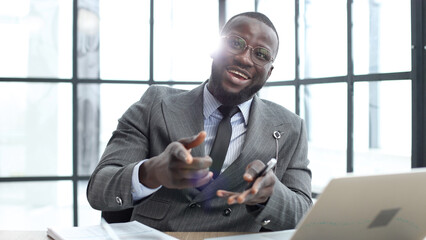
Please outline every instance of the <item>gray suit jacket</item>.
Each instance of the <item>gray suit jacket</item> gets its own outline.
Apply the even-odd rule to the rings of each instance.
[[[134,207],[132,220],[136,220],[162,231],[219,231],[258,232],[262,227],[273,230],[293,229],[311,205],[311,173],[308,168],[307,151],[307,141],[304,123],[299,117],[277,104],[254,97],[251,108],[246,138],[241,154],[220,176],[201,191],[195,188],[179,190],[162,187],[159,191],[138,202],[133,202],[131,192],[131,179],[133,167],[141,160],[158,155],[173,141],[196,134],[203,129],[203,90],[205,83],[191,91],[184,91],[166,87],[154,86],[150,87],[138,102],[132,105],[120,119],[116,130],[113,134],[97,167],[92,174],[87,190],[88,201],[93,208],[105,211],[121,210]],[[266,204],[253,207],[236,204],[227,206],[226,199],[218,198],[215,194],[218,189],[241,192],[247,185],[242,177],[248,163],[256,159],[266,162],[276,155],[276,141],[272,134],[278,130],[282,135],[278,142],[278,160],[276,172],[277,179],[272,195]],[[193,156],[206,156],[203,144],[192,150]]]

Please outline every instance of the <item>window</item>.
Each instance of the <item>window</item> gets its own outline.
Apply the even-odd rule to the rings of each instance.
[[[70,83],[50,83],[0,82],[0,108],[4,113],[0,119],[0,177],[10,177],[49,176],[72,176],[72,92]]]
[[[300,87],[301,105],[301,116],[304,120],[307,128],[308,142],[309,145],[308,156],[311,162],[310,167],[313,173],[312,180],[312,190],[315,192],[321,191],[321,188],[325,186],[331,178],[341,176],[346,173],[346,161],[343,160],[346,158],[347,136],[347,83],[325,83],[323,84],[314,84],[304,85]]]
[[[155,24],[154,33],[154,81],[205,81],[210,76],[211,62],[210,54],[213,52],[218,40],[218,1],[214,0],[167,0],[163,2],[155,8],[154,19]],[[190,14],[188,14],[188,9],[191,9]]]
[[[354,172],[359,173],[378,173],[408,170],[411,168],[411,108],[411,84],[409,80],[396,80],[394,81],[381,81],[359,82],[355,83],[354,92]],[[395,97],[396,92],[399,96]]]
[[[357,0],[298,0],[293,1],[271,0],[133,0],[111,1],[87,0],[16,0],[0,2],[0,65],[0,211],[0,215],[9,217],[0,221],[0,228],[11,230],[23,225],[28,230],[45,230],[47,226],[96,225],[100,219],[100,213],[89,206],[85,193],[88,180],[121,116],[130,105],[138,100],[149,85],[158,84],[184,89],[191,89],[209,78],[211,63],[210,53],[214,50],[221,25],[233,15],[246,11],[258,11],[270,16],[280,36],[280,46],[272,74],[259,96],[277,103],[302,117],[307,127],[310,165],[313,172],[313,192],[319,194],[330,179],[351,172],[363,174],[405,171],[413,167],[426,166],[426,155],[424,41],[424,3],[417,1]]]
[[[300,13],[299,18],[300,23],[299,28],[300,70],[300,75],[302,79],[311,78],[317,78],[339,76],[347,75],[347,26],[346,21],[347,17],[346,10],[346,2],[339,0],[311,0],[300,1],[299,9]]]
[[[377,73],[398,72],[411,71],[411,51],[410,12],[410,5],[408,1],[356,0],[353,5],[353,44],[354,74],[360,74]]]
[[[65,0],[51,0],[45,1],[29,0],[20,0],[16,1],[0,1],[0,30],[3,36],[0,40],[0,65],[2,66],[0,70],[0,76],[5,77],[57,78],[71,78],[72,72],[72,2]]]
[[[97,75],[85,76],[81,77],[99,78],[107,80],[149,80],[150,48],[150,2],[146,0],[98,1],[100,0],[79,0],[80,6],[78,16],[80,20],[85,15],[79,26],[79,49],[82,49],[79,61],[79,73],[83,73],[97,68]],[[90,62],[93,64],[89,66],[85,62]],[[100,6],[92,7],[94,3]]]

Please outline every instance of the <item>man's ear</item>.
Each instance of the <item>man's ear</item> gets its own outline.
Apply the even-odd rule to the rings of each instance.
[[[272,65],[268,72],[267,78],[268,80],[270,76],[272,72],[272,71],[274,68],[274,66]]]

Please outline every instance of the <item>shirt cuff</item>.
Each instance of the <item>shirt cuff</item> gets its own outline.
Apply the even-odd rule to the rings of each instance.
[[[140,167],[147,159],[140,161],[133,169],[132,176],[132,184],[131,191],[132,197],[134,202],[142,199],[152,194],[161,188],[162,186],[157,187],[159,188],[152,189],[145,186],[139,182],[139,169]]]

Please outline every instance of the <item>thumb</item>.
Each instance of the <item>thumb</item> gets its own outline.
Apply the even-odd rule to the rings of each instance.
[[[251,182],[256,179],[255,178],[261,171],[265,165],[262,161],[258,160],[255,160],[253,161],[247,165],[245,173],[243,176],[244,179],[249,182]]]
[[[190,149],[195,147],[199,145],[204,141],[206,137],[206,133],[205,131],[201,131],[196,135],[186,138],[179,139],[178,141],[184,145],[186,149]]]

